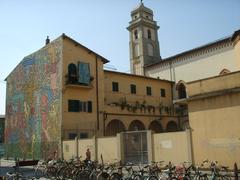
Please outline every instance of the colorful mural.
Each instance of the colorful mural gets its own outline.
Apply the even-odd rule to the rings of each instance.
[[[47,46],[36,52],[24,58],[21,62],[7,78],[6,120],[5,133],[6,155],[11,157],[28,158],[48,158],[55,151],[59,151],[61,135],[61,121],[60,112],[61,82],[61,57],[62,50],[61,39],[59,38]]]

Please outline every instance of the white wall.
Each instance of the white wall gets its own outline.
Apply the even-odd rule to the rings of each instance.
[[[237,59],[232,43],[227,43],[202,51],[197,52],[193,54],[182,57],[178,57],[172,60],[171,70],[169,63],[162,63],[154,67],[150,67],[146,69],[147,76],[170,80],[177,82],[180,80],[184,80],[186,82],[192,81],[209,77],[218,75],[224,68],[230,70],[231,72],[235,71],[240,70],[238,63],[239,59]]]

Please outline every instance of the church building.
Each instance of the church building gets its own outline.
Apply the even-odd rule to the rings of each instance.
[[[159,27],[153,17],[153,11],[145,6],[142,2],[138,7],[131,12],[131,20],[127,29],[129,30],[130,36],[130,57],[131,73],[141,75],[173,81],[177,83],[177,89],[182,83],[185,87],[187,81],[188,82],[213,76],[228,72],[232,72],[240,70],[240,56],[239,52],[240,44],[239,40],[240,30],[227,37],[209,43],[175,55],[164,59],[161,58],[160,53],[158,35],[158,31]],[[179,98],[177,95],[175,98]]]

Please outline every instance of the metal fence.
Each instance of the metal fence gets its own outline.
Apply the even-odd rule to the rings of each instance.
[[[133,163],[134,164],[143,164],[148,163],[148,154],[147,135],[147,131],[134,131],[132,132],[124,132],[123,135],[123,142],[124,158],[124,162],[125,164],[129,162]]]

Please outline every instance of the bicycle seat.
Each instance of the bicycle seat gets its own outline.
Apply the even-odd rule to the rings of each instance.
[[[148,168],[149,166],[150,165],[146,165],[142,168]]]
[[[124,168],[128,171],[130,171],[132,167],[126,167]]]
[[[103,169],[107,170],[111,167],[108,166]]]
[[[220,168],[227,170],[230,168],[227,166],[223,166]]]

